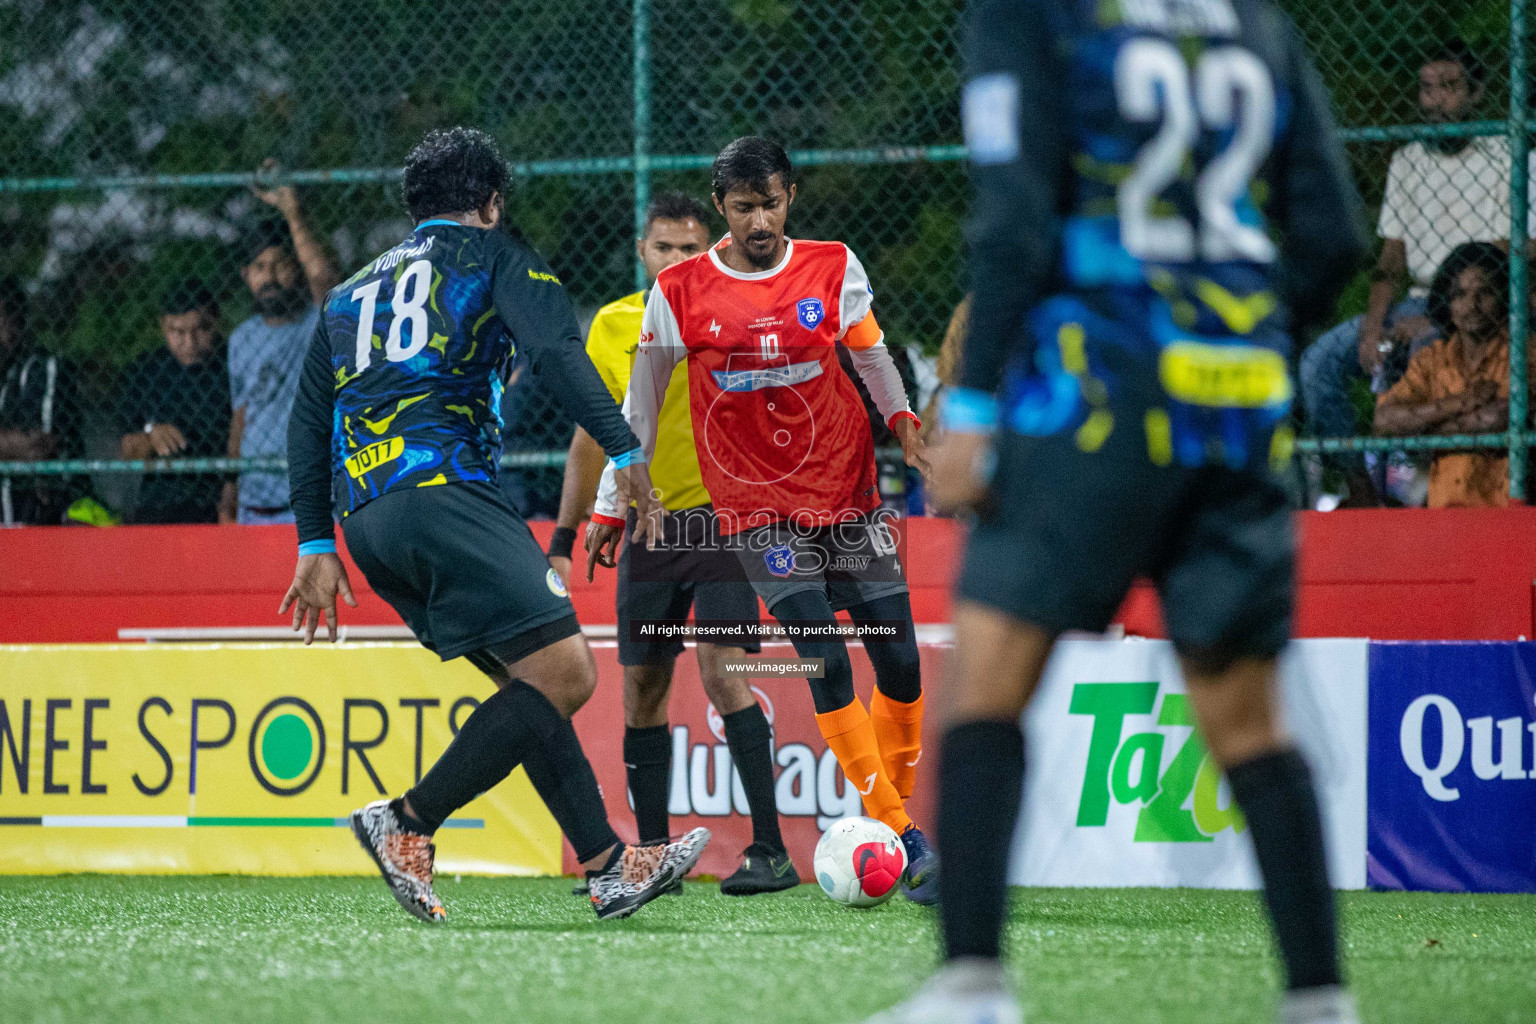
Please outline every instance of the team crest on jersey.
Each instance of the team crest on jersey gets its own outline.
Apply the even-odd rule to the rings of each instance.
[[[764,554],[765,563],[769,572],[774,576],[780,578],[788,577],[793,570],[794,562],[794,555],[790,544],[783,544],[768,548]]]
[[[551,567],[547,570],[546,579],[546,583],[549,590],[557,596],[562,597],[568,597],[568,591],[555,569]]]
[[[821,325],[825,316],[824,306],[820,299],[811,297],[800,299],[796,306],[797,317],[802,326],[809,330],[814,330]]]

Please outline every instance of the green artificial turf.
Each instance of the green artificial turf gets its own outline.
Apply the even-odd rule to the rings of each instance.
[[[0,878],[0,1019],[7,1022],[100,1020],[176,1022],[323,1021],[696,1022],[854,1022],[912,990],[934,964],[935,936],[932,914],[900,899],[873,911],[844,910],[810,885],[776,896],[732,900],[705,883],[689,884],[682,896],[664,897],[626,921],[599,923],[566,880],[439,879],[450,923],[433,928],[405,916],[374,878],[70,877]],[[1277,970],[1260,905],[1253,894],[1186,890],[1016,890],[1009,927],[1013,966],[1032,1022],[1260,1022],[1272,1019]],[[1353,893],[1342,900],[1348,964],[1368,1024],[1536,1021],[1536,897]]]

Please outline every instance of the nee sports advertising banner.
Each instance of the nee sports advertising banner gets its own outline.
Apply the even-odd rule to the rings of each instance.
[[[465,718],[493,690],[489,680],[462,660],[446,664],[414,644],[349,644],[341,646],[235,645],[0,647],[0,874],[91,871],[289,874],[372,873],[374,869],[346,826],[352,808],[408,788],[445,748]],[[557,827],[521,771],[451,817],[439,843],[439,871],[490,874],[550,874],[561,869],[561,839]]]
[[[1242,816],[1194,727],[1193,714],[1172,645],[1162,641],[1111,642],[1068,640],[1059,646],[1026,717],[1028,768],[1021,825],[1016,835],[1010,877],[1012,884],[1047,886],[1165,886],[1257,888],[1260,881]],[[1366,732],[1367,642],[1363,640],[1305,640],[1292,643],[1282,663],[1283,703],[1290,728],[1313,768],[1322,806],[1330,873],[1336,888],[1365,887]]]
[[[1378,643],[1371,646],[1369,880],[1372,887],[1448,891],[1536,892],[1536,659],[1536,645],[1528,643]]]

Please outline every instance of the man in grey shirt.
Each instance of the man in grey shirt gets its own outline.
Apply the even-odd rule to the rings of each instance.
[[[252,189],[257,197],[280,212],[284,220],[259,221],[245,238],[241,276],[252,294],[255,314],[235,328],[229,340],[229,367],[232,414],[229,449],[231,457],[284,457],[288,422],[305,355],[326,293],[337,282],[334,267],[305,223],[294,188],[285,186]],[[249,472],[241,474],[238,486],[227,484],[222,505],[238,504],[237,522],[249,525],[293,523],[287,476],[281,472]],[[275,165],[269,160],[263,169],[271,171]]]

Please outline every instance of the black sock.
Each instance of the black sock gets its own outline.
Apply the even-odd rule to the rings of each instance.
[[[752,818],[754,844],[778,853],[784,849],[777,813],[770,726],[762,709],[755,701],[749,707],[723,716],[725,738],[746,794]]]
[[[590,878],[604,873],[611,869],[616,861],[621,857],[624,851],[624,846],[620,844],[613,847],[602,866],[595,870],[590,870],[585,872],[586,878]]]
[[[1264,755],[1234,767],[1227,772],[1235,800],[1245,815],[1264,883],[1264,893],[1290,989],[1340,984],[1333,892],[1327,874],[1319,807],[1310,772],[1300,753],[1292,749]]]
[[[397,823],[405,831],[418,834],[431,836],[435,830],[428,828],[426,824],[407,812],[404,807],[404,797],[399,797],[389,802],[390,809],[394,812]]]
[[[504,779],[520,762],[528,744],[528,733],[519,713],[520,690],[532,690],[526,684],[519,682],[498,691],[473,711],[443,754],[407,795],[423,832],[434,833],[449,815]]]
[[[971,957],[998,958],[1007,905],[1006,878],[1010,849],[1020,803],[1024,768],[1023,737],[1018,722],[974,721],[950,728],[942,739],[937,844],[943,865],[939,874],[941,916],[947,958]]]
[[[819,658],[824,660],[824,678],[808,680],[817,714],[825,714],[848,706],[855,698],[851,663],[845,642],[841,637],[792,639],[798,657],[805,659]],[[818,591],[802,591],[790,594],[777,602],[770,611],[781,624],[792,622],[835,623],[836,618],[825,593]]]
[[[623,740],[623,757],[627,772],[628,786],[633,799],[639,842],[645,844],[667,840],[670,834],[668,807],[670,770],[672,757],[670,729],[666,724],[654,727],[634,728],[626,727]]]
[[[521,680],[514,680],[475,709],[444,753],[407,796],[424,832],[434,833],[450,814],[500,782],[521,762],[534,785],[577,852],[579,861],[593,857],[618,838],[609,827],[597,783],[568,719],[563,718],[545,696]]]
[[[850,618],[855,624],[874,621],[906,623],[906,637],[902,640],[863,639],[863,645],[875,672],[877,686],[884,695],[895,702],[906,704],[914,703],[922,694],[920,657],[915,635],[909,598],[907,594],[895,594],[873,600],[849,609]]]
[[[610,847],[622,844],[610,825],[597,781],[572,724],[543,695],[528,687],[537,700],[524,710],[535,738],[523,760],[523,765],[532,783],[572,846],[578,861],[591,859]]]

